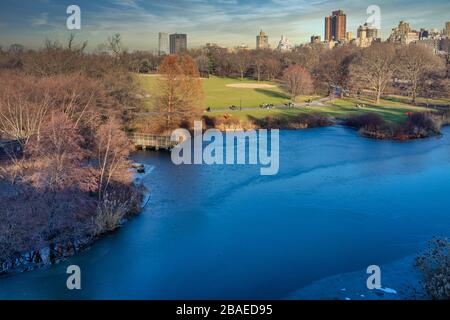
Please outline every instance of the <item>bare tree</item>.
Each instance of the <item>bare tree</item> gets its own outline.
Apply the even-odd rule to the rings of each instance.
[[[43,127],[39,139],[35,135],[26,148],[26,154],[33,159],[33,169],[30,175],[32,183],[36,186],[45,190],[57,191],[67,188],[84,188],[89,189],[89,170],[82,165],[82,161],[86,155],[86,151],[82,148],[83,138],[77,131],[73,122],[64,114],[59,112],[55,112],[50,115],[50,118]]]
[[[118,121],[111,117],[107,122],[99,127],[96,133],[96,150],[95,155],[97,171],[97,187],[99,200],[103,199],[107,193],[109,187],[113,181],[119,182],[121,181],[126,183],[130,181],[129,164],[127,159],[132,149],[130,142],[124,132],[122,131]]]
[[[253,59],[254,71],[256,78],[258,82],[261,81],[261,76],[264,70],[265,62],[264,54],[264,50],[256,50],[253,55]]]
[[[41,88],[42,90],[36,90],[38,80],[31,77],[26,77],[15,74],[5,73],[0,74],[0,132],[6,135],[25,143],[34,135],[40,136],[40,130],[51,107],[50,94],[48,88]]]
[[[83,42],[81,45],[77,44],[75,44],[75,38],[76,38],[75,34],[71,33],[68,40],[67,47],[69,51],[73,51],[81,53],[86,49],[87,45],[87,41]]]
[[[397,73],[400,78],[407,82],[407,86],[409,89],[409,93],[413,104],[416,103],[417,96],[421,89],[426,86],[428,80],[433,80],[433,74],[435,75],[436,71],[445,70],[444,61],[435,55],[433,53],[430,49],[421,45],[411,44],[408,46],[404,46],[399,49],[397,69],[398,73]]]
[[[293,100],[299,95],[304,94],[310,94],[313,89],[313,81],[311,76],[307,70],[297,65],[293,65],[284,71],[283,78],[283,82],[285,87],[291,95]]]
[[[237,70],[239,74],[241,79],[244,79],[245,74],[251,64],[251,57],[249,51],[245,50],[239,50],[233,54],[231,59],[235,69]]]
[[[350,66],[356,55],[355,49],[348,47],[338,47],[331,50],[325,51],[320,57],[321,62],[317,64],[314,71],[316,81],[319,87],[324,85],[323,90],[327,90],[331,93],[331,88],[336,87],[340,88],[341,98],[344,96],[344,90],[349,89],[350,77]],[[311,50],[309,54],[314,53]]]
[[[370,90],[374,92],[376,104],[379,104],[381,96],[391,81],[395,68],[395,49],[393,45],[385,43],[373,44],[371,47],[364,49],[356,60],[351,66],[350,70],[352,79],[356,86],[361,88]]]
[[[278,56],[276,51],[265,51],[264,59],[265,65],[265,73],[267,77],[267,80],[271,81],[276,79],[276,78],[279,74],[281,70],[281,64]]]
[[[112,51],[113,54],[117,57],[119,57],[123,52],[123,48],[121,36],[119,33],[116,33],[109,37],[108,37],[106,45],[108,49]]]

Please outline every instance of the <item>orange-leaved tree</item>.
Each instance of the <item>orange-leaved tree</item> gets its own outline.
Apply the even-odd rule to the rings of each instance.
[[[202,85],[198,69],[194,60],[189,55],[170,55],[163,60],[158,70],[160,76],[157,81],[157,88],[156,97],[154,101],[155,111],[155,115],[153,119],[153,123],[157,131],[167,133],[174,129],[181,127],[191,128],[194,120],[201,120],[201,115],[203,104],[203,92]]]

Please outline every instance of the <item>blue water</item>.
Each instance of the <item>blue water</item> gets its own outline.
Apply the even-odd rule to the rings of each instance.
[[[275,176],[259,176],[259,166],[173,166],[168,154],[144,152],[136,154],[135,159],[155,168],[145,179],[145,183],[152,191],[150,204],[142,215],[131,221],[116,233],[98,242],[88,250],[55,267],[0,279],[0,298],[106,299],[112,298],[159,299],[268,299],[279,299],[316,280],[340,273],[364,269],[369,265],[379,265],[416,253],[435,235],[450,235],[449,195],[450,191],[450,130],[445,128],[443,137],[404,143],[371,140],[360,137],[354,131],[340,127],[280,132],[280,173]],[[66,289],[66,267],[71,264],[80,265],[82,272],[82,291],[73,292]]]

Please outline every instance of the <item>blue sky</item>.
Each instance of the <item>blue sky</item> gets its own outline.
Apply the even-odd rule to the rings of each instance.
[[[316,34],[323,36],[324,17],[330,14],[332,10],[343,9],[347,14],[347,29],[355,34],[358,26],[364,23],[367,17],[366,8],[373,4],[380,6],[382,15],[382,35],[385,39],[393,27],[401,20],[409,21],[415,29],[423,27],[442,29],[445,21],[450,21],[450,0],[423,1],[413,0],[388,1],[382,0],[359,1],[351,0],[225,0],[73,0],[69,1],[51,0],[0,0],[0,45],[7,46],[13,43],[18,43],[31,47],[40,47],[46,38],[61,41],[67,38],[70,33],[66,28],[66,8],[73,3],[81,7],[82,30],[76,32],[79,40],[87,40],[90,48],[94,48],[111,34],[120,32],[127,48],[148,50],[157,48],[157,35],[159,31],[187,33],[190,48],[200,46],[208,42],[212,42],[227,46],[232,46],[245,43],[254,48],[256,35],[261,28],[268,34],[270,43],[275,46],[282,34],[287,36],[293,43],[297,44],[308,41],[311,35]]]

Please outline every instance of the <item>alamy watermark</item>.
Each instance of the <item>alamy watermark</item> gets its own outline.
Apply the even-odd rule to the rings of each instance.
[[[67,279],[66,284],[67,288],[70,290],[81,290],[81,270],[79,266],[75,265],[70,265],[67,269],[66,273],[70,275]]]
[[[369,26],[377,29],[381,29],[381,8],[377,5],[371,5],[368,7],[366,12],[369,16],[366,21],[367,25]]]
[[[68,5],[66,12],[69,16],[66,21],[66,26],[68,30],[81,30],[81,10],[79,6],[77,5],[70,5],[69,7]]]
[[[260,165],[260,175],[276,175],[279,170],[279,130],[267,130],[263,129],[255,130],[229,130],[222,132],[216,129],[210,129],[203,132],[202,122],[197,120],[194,124],[194,137],[187,129],[178,129],[173,132],[170,139],[175,142],[182,141],[172,150],[171,157],[173,163],[177,165],[190,165],[194,164],[199,165],[203,164],[210,165]]]
[[[380,289],[382,288],[381,281],[381,268],[377,265],[372,265],[367,268],[367,274],[371,274],[368,278],[366,283],[367,287],[369,290]]]

